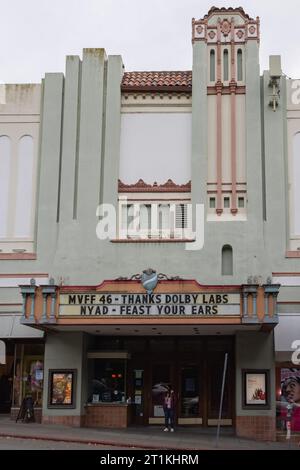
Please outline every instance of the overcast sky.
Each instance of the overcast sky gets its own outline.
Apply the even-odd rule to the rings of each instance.
[[[63,72],[65,68],[65,56],[72,54],[81,56],[83,47],[104,47],[108,54],[121,54],[126,70],[186,70],[192,67],[191,18],[201,19],[211,6],[243,6],[246,12],[253,17],[259,16],[261,20],[261,38],[260,57],[261,71],[268,66],[268,55],[273,54],[281,54],[284,73],[293,78],[300,78],[300,31],[299,22],[300,4],[299,0],[276,1],[272,0],[217,1],[197,0],[0,0],[1,11],[0,22],[0,81],[8,83],[29,82],[39,82],[46,72]]]

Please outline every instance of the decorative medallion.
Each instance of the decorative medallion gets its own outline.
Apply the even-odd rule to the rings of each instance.
[[[196,28],[196,32],[199,34],[201,34],[203,31],[204,27],[202,25],[198,25]]]
[[[237,35],[238,38],[241,39],[243,38],[244,34],[245,33],[241,30],[238,30]]]
[[[216,35],[216,33],[215,32],[211,30],[208,34],[208,35],[212,41],[215,37]]]
[[[152,294],[153,291],[157,285],[158,281],[158,276],[156,272],[156,271],[151,268],[147,268],[149,269],[144,270],[141,277],[141,281],[143,286],[146,290],[148,294]]]
[[[249,33],[253,35],[254,33],[255,35],[256,29],[254,25],[253,25],[252,24],[249,28]]]
[[[231,27],[231,23],[226,19],[224,19],[221,24],[221,31],[224,36],[228,36],[229,32],[230,34]]]

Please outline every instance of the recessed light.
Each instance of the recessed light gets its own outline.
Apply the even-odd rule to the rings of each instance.
[[[121,329],[119,328],[115,328],[116,331],[119,331]]]

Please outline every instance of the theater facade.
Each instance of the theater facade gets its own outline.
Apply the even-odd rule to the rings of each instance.
[[[159,426],[163,424],[162,398],[168,385],[174,388],[176,400],[176,425],[209,428],[219,423],[241,437],[269,440],[285,437],[287,404],[293,404],[292,433],[300,432],[299,406],[300,400],[300,370],[298,349],[300,341],[300,140],[300,104],[297,81],[283,75],[279,56],[271,56],[269,70],[259,73],[260,20],[249,16],[242,8],[212,8],[200,20],[192,19],[193,62],[189,71],[125,71],[121,56],[107,56],[104,49],[84,49],[82,57],[67,56],[65,73],[47,73],[40,85],[5,85],[5,102],[0,104],[0,349],[5,357],[0,366],[0,411],[16,416],[25,397],[33,396],[36,418],[44,423],[91,427]],[[224,393],[220,412],[223,379]]]

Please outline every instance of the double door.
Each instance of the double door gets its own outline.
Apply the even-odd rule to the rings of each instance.
[[[213,426],[217,424],[222,385],[224,354],[213,354],[208,358],[202,358],[192,361],[171,360],[165,361],[153,360],[146,364],[133,367],[131,375],[133,380],[132,394],[134,410],[134,424],[164,424],[163,400],[167,389],[171,386],[175,393],[176,411],[176,425],[192,425]],[[230,357],[226,377],[221,425],[233,425],[234,403],[234,372],[231,358]]]

